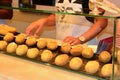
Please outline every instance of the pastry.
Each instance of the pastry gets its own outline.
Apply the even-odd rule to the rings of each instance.
[[[0,29],[1,28],[9,32],[14,33],[17,31],[15,27],[13,27],[6,25],[2,24],[4,25],[0,25]]]
[[[110,61],[111,60],[111,56],[109,52],[107,51],[102,51],[99,55],[98,59],[99,59],[100,62],[104,62],[105,63]]]
[[[105,77],[110,77],[112,74],[112,69],[113,71],[112,67],[112,64],[104,64],[106,65],[102,66],[101,71],[100,71],[102,76]],[[114,75],[117,76],[118,72],[118,67],[115,63],[114,65]]]
[[[25,41],[25,34],[21,33],[17,35],[15,39],[15,42],[18,44],[23,44]]]
[[[3,40],[0,40],[0,50],[4,50],[2,51],[6,50],[7,44],[7,42]]]
[[[24,44],[20,45],[19,44],[16,50],[16,54],[21,56],[26,54],[28,50],[28,46]]]
[[[61,48],[61,52],[65,53],[69,53],[71,49],[71,45],[68,43],[62,43]]]
[[[77,57],[73,57],[70,61],[69,63],[69,67],[74,70],[77,70],[81,68],[83,64],[83,62],[81,58]]]
[[[58,45],[56,41],[54,40],[48,40],[47,43],[47,47],[49,50],[53,50],[57,49]]]
[[[44,38],[40,38],[37,42],[37,47],[40,49],[42,49],[46,47],[47,45],[47,40]]]
[[[28,49],[27,53],[27,57],[30,58],[36,58],[39,54],[39,50],[36,48],[31,48],[29,49]]]
[[[92,48],[89,47],[85,47],[82,51],[82,55],[84,58],[88,58],[88,59],[93,57],[94,53],[92,49]]]
[[[44,62],[48,62],[52,59],[54,55],[53,54],[50,50],[44,50],[41,55],[41,60]]]
[[[71,48],[73,49],[70,50],[70,54],[73,56],[80,56],[82,54],[83,46],[81,45],[77,45]]]
[[[14,34],[12,33],[7,33],[3,38],[3,40],[8,41],[6,42],[10,42],[13,41],[14,37]]]
[[[88,74],[92,74],[96,73],[99,69],[100,67],[99,62],[95,61],[88,61],[85,66],[85,70]]]
[[[69,59],[69,56],[66,54],[60,54],[62,55],[58,55],[55,59],[55,64],[59,66],[63,66],[68,63]]]
[[[7,35],[5,34],[10,33],[8,31],[1,28],[0,29],[0,34],[3,35]]]
[[[26,43],[28,46],[32,46],[36,44],[37,40],[34,36],[31,36],[27,37]]]
[[[12,42],[8,44],[6,50],[8,53],[15,53],[16,52],[17,44],[14,42]]]

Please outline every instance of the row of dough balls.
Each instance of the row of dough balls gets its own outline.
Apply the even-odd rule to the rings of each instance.
[[[7,42],[5,41],[0,41],[0,50],[5,50],[5,48],[7,52],[10,53],[15,53],[20,56],[25,55],[29,58],[36,58],[39,54],[41,57],[41,61],[46,62],[48,62],[52,60],[54,56],[54,54],[49,50],[44,50],[40,55],[39,50],[40,49],[34,48],[27,49],[29,48],[25,45],[23,43],[22,45],[18,45],[14,42],[12,42],[7,45]],[[63,66],[67,64],[69,61],[69,65],[70,69],[77,70],[79,70],[83,65],[83,60],[79,57],[74,57],[70,60],[69,56],[67,55],[69,54],[61,54],[57,56],[56,55],[54,62],[55,64],[59,66]],[[85,71],[90,74],[94,74],[95,73],[99,70],[100,66],[99,62],[97,61],[88,61],[85,66]],[[105,77],[109,77],[112,73],[112,64],[108,64],[104,65],[101,69],[101,75]],[[117,74],[117,66],[115,66],[115,74]]]
[[[36,44],[37,42],[37,47],[40,49],[42,49],[46,47],[50,50],[56,50],[58,46],[58,42],[57,44],[56,40],[51,40],[44,38],[37,39],[34,37],[33,36],[27,37],[27,40],[25,36],[25,35],[21,33],[22,34],[18,34],[15,38],[15,42],[18,44],[24,44],[24,43],[29,46],[32,46]],[[94,53],[92,49],[93,48],[83,48],[83,46],[82,45],[78,45],[73,47],[69,44],[67,43],[62,43],[61,46],[61,52],[65,53],[69,53],[73,56],[80,56],[82,54],[85,58],[89,58],[93,57],[93,53]],[[7,42],[9,42],[13,41],[14,38],[14,34],[13,33],[9,33],[5,35],[3,39],[4,40]]]

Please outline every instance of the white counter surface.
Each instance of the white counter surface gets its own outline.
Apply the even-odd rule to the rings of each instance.
[[[27,60],[19,58],[12,56],[11,56],[4,54],[0,53],[0,80],[97,80],[89,77],[87,77],[83,75],[67,71],[63,70],[65,69],[60,69],[52,67],[42,64],[41,64]]]

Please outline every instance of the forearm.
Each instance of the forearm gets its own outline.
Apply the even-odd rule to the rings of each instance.
[[[84,33],[81,35],[79,36],[83,36],[85,39],[84,43],[85,42],[86,42],[90,40],[100,33],[107,25],[107,19],[99,18],[97,18],[95,22],[88,31]]]
[[[44,19],[46,19],[45,25],[48,26],[54,26],[55,24],[55,16],[56,15],[52,14],[51,15]]]

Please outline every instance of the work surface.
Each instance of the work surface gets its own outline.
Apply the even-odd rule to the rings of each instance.
[[[79,74],[72,72],[61,69],[56,68],[49,66],[37,63],[31,61],[18,58],[4,54],[0,53],[0,80],[97,80],[89,77],[87,77],[81,74]]]

